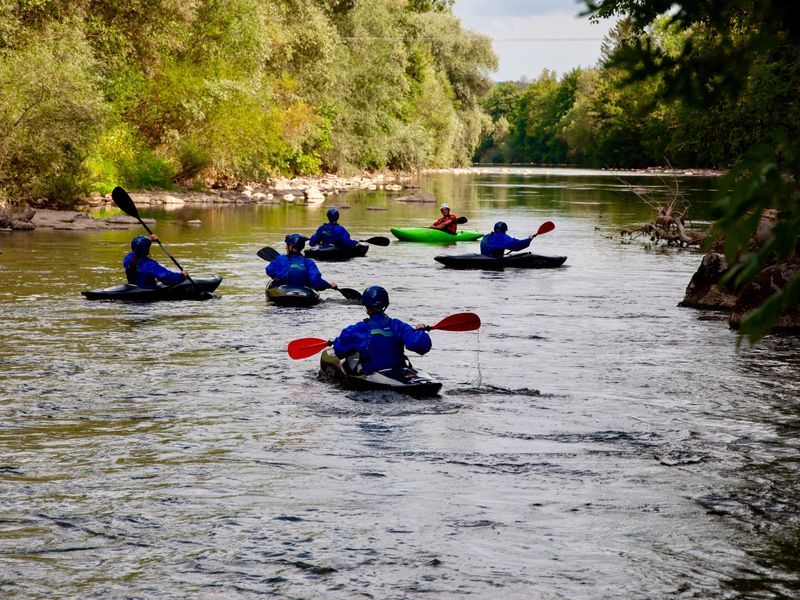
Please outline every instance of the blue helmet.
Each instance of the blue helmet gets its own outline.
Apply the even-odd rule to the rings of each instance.
[[[293,247],[296,251],[300,251],[304,248],[305,244],[306,238],[300,234],[295,233],[285,236],[285,242],[286,244]]]
[[[499,232],[504,233],[508,230],[508,225],[504,222],[500,221],[496,223],[495,223],[493,231],[495,232]]]
[[[338,221],[340,215],[338,209],[334,208],[330,208],[327,212],[327,217],[330,222],[333,222]]]
[[[375,309],[381,312],[387,308],[389,304],[389,299],[388,292],[383,287],[377,286],[369,286],[364,292],[362,296],[361,302],[365,307]]]
[[[139,235],[134,238],[131,242],[131,248],[135,255],[139,257],[146,257],[149,253],[151,246],[151,240],[147,237],[143,235]]]

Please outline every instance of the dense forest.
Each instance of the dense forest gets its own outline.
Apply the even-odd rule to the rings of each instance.
[[[176,182],[190,185],[210,181],[259,181],[275,176],[468,164],[488,119],[478,103],[493,86],[489,76],[497,63],[489,38],[464,30],[451,12],[453,0],[145,0],[0,0],[0,193],[7,201],[47,198],[50,205],[66,205],[92,188],[106,194],[113,186],[168,187]]]
[[[506,82],[497,84],[482,104],[494,124],[482,140],[474,160],[484,163],[531,163],[634,168],[664,165],[726,169],[743,158],[754,144],[763,143],[776,128],[795,140],[800,136],[800,60],[795,48],[786,43],[760,54],[753,60],[736,96],[720,95],[710,103],[696,103],[690,95],[692,85],[711,85],[740,63],[720,64],[719,48],[711,42],[723,32],[694,23],[688,27],[667,16],[658,17],[645,27],[636,27],[631,18],[620,20],[604,44],[602,60],[596,69],[576,69],[560,77],[547,70],[530,82]],[[669,69],[654,69],[643,78],[645,56],[626,61],[634,47],[660,50],[651,67],[679,61],[687,46],[709,64],[719,68],[706,82],[699,79],[678,90],[669,88]],[[740,16],[732,33],[731,45],[742,45],[752,31]]]
[[[800,138],[799,59],[780,1],[687,0],[665,17],[663,1],[585,0],[588,17],[617,17],[619,23],[604,43],[602,60],[594,69],[578,69],[560,76],[546,71],[533,81],[492,83],[490,77],[497,61],[488,38],[463,29],[452,11],[453,0],[132,0],[124,4],[105,0],[0,0],[0,201],[48,199],[50,205],[66,205],[92,189],[106,194],[115,184],[135,188],[201,184],[211,181],[263,181],[274,176],[458,166],[473,162],[562,164],[635,168],[659,165],[727,168],[746,157],[754,146]]]

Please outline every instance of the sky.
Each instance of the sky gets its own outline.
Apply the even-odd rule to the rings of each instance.
[[[597,24],[590,23],[588,18],[577,16],[586,6],[577,0],[456,0],[452,11],[461,21],[464,28],[487,35],[492,38],[493,49],[499,60],[499,70],[491,75],[495,81],[518,80],[525,77],[529,80],[535,80],[545,68],[563,75],[575,67],[594,67],[599,59],[602,40],[615,21],[607,20]]]

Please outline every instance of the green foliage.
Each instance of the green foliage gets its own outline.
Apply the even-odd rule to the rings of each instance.
[[[702,156],[700,146],[703,142],[715,158],[732,164],[715,207],[717,233],[725,236],[725,255],[731,267],[728,280],[741,285],[751,280],[767,264],[797,261],[800,236],[800,136],[800,103],[796,91],[800,82],[800,31],[794,3],[772,0],[745,3],[735,0],[683,0],[673,4],[657,0],[585,0],[590,13],[597,17],[626,15],[637,35],[620,43],[609,58],[609,65],[624,71],[628,82],[660,80],[658,99],[679,99],[677,114],[686,116],[690,127],[697,131],[689,153]],[[798,305],[798,279],[743,319],[741,331],[755,343],[775,325],[781,310]],[[645,30],[669,9],[669,29],[682,33],[681,45],[657,45]],[[771,238],[759,249],[748,248],[765,209],[777,209],[777,221]]]
[[[6,196],[24,199],[46,195],[53,201],[70,202],[91,188],[106,193],[117,184],[132,187],[169,187],[177,181],[193,185],[210,178],[249,180],[330,171],[455,165],[468,162],[485,122],[478,103],[491,87],[487,72],[497,65],[488,39],[463,30],[451,12],[453,0],[433,0],[356,2],[352,0],[278,0],[266,3],[255,0],[132,0],[122,3],[105,0],[0,0],[0,77],[15,84],[0,89],[0,188]]]
[[[563,122],[575,101],[575,95],[579,74],[577,70],[571,72],[559,81],[553,72],[546,71],[535,81],[530,84],[521,95],[513,112],[507,143],[509,148],[508,155],[513,162],[531,162],[557,164],[567,162],[568,149],[562,138]]]
[[[93,151],[84,162],[92,189],[106,195],[117,185],[134,189],[151,188],[173,188],[172,181],[176,174],[175,168],[166,160],[160,157],[126,125],[122,124],[109,130],[96,143]]]
[[[429,12],[450,13],[455,2],[455,0],[409,0],[409,7],[412,11],[422,13]]]
[[[13,197],[20,199],[37,199],[42,196],[52,195],[62,205],[72,192],[81,192],[84,188],[80,183],[81,160],[103,121],[105,112],[93,72],[94,65],[89,47],[72,22],[48,24],[28,39],[17,35],[8,36],[19,42],[18,46],[0,52],[0,81],[14,83],[0,86],[0,185]]]

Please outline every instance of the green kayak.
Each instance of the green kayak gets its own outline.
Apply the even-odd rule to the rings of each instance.
[[[450,234],[443,231],[426,227],[408,227],[404,228],[391,228],[391,233],[397,238],[402,241],[421,242],[426,243],[445,244],[463,241],[473,241],[481,238],[484,234],[472,231],[459,231],[455,234]]]

